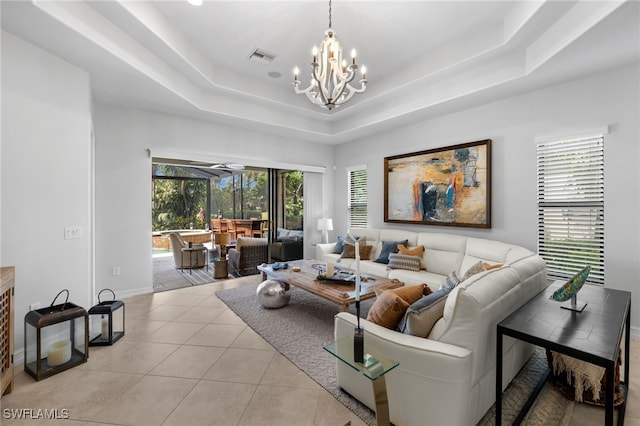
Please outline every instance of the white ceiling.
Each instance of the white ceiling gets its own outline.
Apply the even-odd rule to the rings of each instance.
[[[333,0],[333,26],[345,50],[358,49],[358,62],[367,66],[368,90],[332,112],[311,104],[305,96],[293,94],[292,68],[308,69],[311,46],[319,44],[328,25],[328,1],[307,0],[289,1],[232,1],[204,0],[204,6],[193,6],[185,1],[1,1],[2,28],[89,71],[95,99],[103,102],[236,125],[299,139],[335,144],[458,110],[640,60],[640,2],[634,1],[395,1]],[[278,55],[269,65],[249,61],[247,56],[257,47]],[[282,74],[278,79],[268,76],[273,72]]]

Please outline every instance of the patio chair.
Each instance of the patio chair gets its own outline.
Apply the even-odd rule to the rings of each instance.
[[[239,237],[237,241],[236,247],[229,249],[228,254],[229,265],[231,274],[235,276],[245,276],[258,274],[257,266],[268,261],[268,247],[266,238],[259,238]]]
[[[173,232],[168,235],[171,243],[174,259],[176,269],[185,269],[189,268],[191,262],[191,268],[201,268],[205,266],[206,262],[206,257],[203,250],[191,254],[187,252],[183,252],[181,248],[188,248],[189,246],[178,233]],[[204,245],[194,245],[194,247],[200,246],[204,249]]]

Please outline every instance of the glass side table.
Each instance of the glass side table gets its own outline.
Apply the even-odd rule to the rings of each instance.
[[[364,363],[358,363],[354,362],[353,337],[347,337],[339,340],[324,347],[324,349],[333,355],[341,361],[372,381],[375,402],[376,422],[377,426],[389,426],[390,424],[385,374],[397,367],[399,363],[380,354],[367,349],[365,340],[365,348]]]

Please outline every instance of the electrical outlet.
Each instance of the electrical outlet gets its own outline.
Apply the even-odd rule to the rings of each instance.
[[[40,308],[40,303],[38,302],[36,302],[29,305],[29,310],[32,311],[36,310]]]
[[[112,270],[112,275],[115,276],[119,276],[120,274],[120,267],[118,266],[114,266]]]
[[[67,239],[74,239],[81,238],[82,236],[82,228],[79,226],[74,226],[70,227],[65,227],[64,230],[64,238]]]

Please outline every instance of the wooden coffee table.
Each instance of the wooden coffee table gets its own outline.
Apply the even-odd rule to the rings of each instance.
[[[320,270],[316,268],[320,265],[324,267],[325,263],[315,260],[299,260],[287,262],[288,269],[273,270],[271,265],[260,265],[256,268],[262,272],[264,279],[272,279],[285,282],[337,304],[341,311],[347,311],[349,306],[355,302],[355,286],[354,282],[340,283],[321,281],[316,279]],[[404,284],[396,279],[389,279],[369,274],[361,274],[362,279],[361,284],[360,300],[366,300],[376,296],[375,289],[384,290],[400,287]],[[300,272],[294,272],[293,267],[300,267]]]

